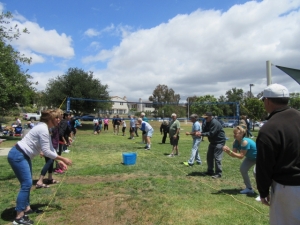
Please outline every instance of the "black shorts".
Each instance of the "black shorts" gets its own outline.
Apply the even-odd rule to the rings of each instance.
[[[170,138],[170,144],[173,146],[177,146],[179,141],[179,136],[175,137],[177,138],[171,137]]]
[[[135,127],[130,127],[130,131],[131,133],[135,132]]]

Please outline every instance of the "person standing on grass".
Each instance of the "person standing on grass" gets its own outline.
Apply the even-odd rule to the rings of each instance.
[[[122,136],[125,136],[126,124],[126,122],[124,118],[122,118],[122,123],[121,121],[122,127],[122,134],[123,132]]]
[[[68,126],[68,122],[70,118],[70,114],[68,113],[63,113],[63,119],[60,121],[59,126],[59,148],[58,155],[60,155],[63,153],[61,152],[69,153],[70,150],[67,149],[67,146],[69,146],[70,142],[71,129],[69,125]],[[55,171],[57,173],[63,173],[63,172],[59,167],[58,169],[58,164],[57,167]]]
[[[164,120],[161,125],[160,127],[160,131],[163,136],[162,139],[162,144],[165,144],[167,136],[169,132],[169,121],[165,120]]]
[[[279,84],[270,84],[263,92],[261,99],[263,102],[265,110],[269,113],[268,122],[263,125],[260,130],[256,142],[257,148],[256,171],[256,181],[262,204],[270,206],[270,224],[300,224],[300,137],[300,111],[288,107],[289,97],[289,92],[287,88]],[[269,191],[271,186],[271,199]]]
[[[134,134],[136,130],[136,122],[133,116],[131,115],[129,116],[130,120],[130,135],[129,139],[134,139]]]
[[[178,144],[179,140],[180,128],[180,123],[177,119],[177,116],[174,112],[171,116],[172,120],[170,123],[169,132],[170,143],[172,146],[172,151],[170,155],[167,156],[169,157],[173,157],[175,155],[179,155]]]
[[[193,166],[194,164],[194,160],[196,160],[196,162],[199,166],[200,165],[202,164],[198,149],[201,142],[201,137],[196,135],[197,132],[201,132],[202,131],[200,123],[198,121],[198,116],[197,114],[193,114],[189,117],[193,124],[191,132],[186,132],[186,135],[192,135],[193,141],[193,143],[191,155],[189,160],[186,162],[182,163],[187,166]]]
[[[254,194],[248,173],[251,167],[255,165],[256,163],[256,157],[257,153],[256,144],[252,139],[248,138],[245,137],[247,132],[246,129],[241,126],[237,126],[233,131],[235,141],[234,139],[232,150],[227,146],[223,146],[223,151],[229,155],[230,156],[234,158],[242,159],[245,158],[240,167],[240,171],[242,175],[246,188],[243,190],[239,192],[242,194]]]
[[[45,164],[41,171],[41,174],[36,184],[36,188],[48,188],[49,186],[44,184],[43,181],[46,174],[48,171],[48,179],[46,183],[47,184],[53,184],[60,183],[56,180],[54,180],[52,176],[54,168],[54,160],[50,158],[43,155],[43,153],[40,153],[41,157],[44,157],[45,159]],[[58,120],[58,125],[49,129],[50,132],[52,145],[56,152],[58,152],[59,140],[59,132],[58,128],[61,118],[62,120],[63,111],[60,109],[59,109],[55,111],[57,120]]]
[[[99,130],[99,134],[101,134],[103,121],[101,117],[98,118]]]
[[[138,132],[138,127],[136,126],[135,127],[135,131],[136,137],[139,137],[138,133],[137,130]],[[136,116],[133,116],[133,118],[135,122],[135,124],[137,124],[137,121]]]
[[[107,116],[105,116],[103,123],[104,121],[104,131],[107,130],[108,131],[109,118],[108,120]]]
[[[115,118],[114,116],[113,124],[114,122],[114,134],[117,135],[118,135],[119,131],[119,128],[121,123],[121,119],[120,119],[118,114]]]
[[[144,130],[142,133],[142,143],[147,143],[147,138],[146,133]],[[140,118],[142,118],[142,120],[148,123],[148,119],[143,111],[140,115]]]
[[[206,122],[203,132],[197,132],[198,137],[199,136],[208,137],[209,143],[210,141],[207,153],[207,164],[208,166],[206,174],[211,176],[215,179],[223,177],[222,176],[222,165],[223,151],[222,149],[225,144],[226,140],[225,133],[222,126],[218,120],[214,118],[213,119],[213,114],[211,112],[207,112],[201,117],[205,118]],[[214,166],[215,168],[215,174],[214,171]]]
[[[147,142],[146,143],[145,150],[150,150],[151,148],[151,138],[154,132],[154,130],[151,125],[147,122],[143,121],[142,118],[138,118],[137,124],[142,131],[145,132],[146,140]]]
[[[33,221],[29,219],[28,214],[35,212],[30,208],[30,192],[32,184],[32,162],[31,160],[42,152],[45,156],[58,161],[59,167],[65,170],[67,169],[67,166],[72,164],[72,161],[69,159],[58,155],[53,147],[51,142],[51,138],[49,133],[49,129],[58,125],[58,119],[54,110],[45,110],[41,114],[40,122],[32,129],[26,134],[22,140],[18,141],[16,145],[9,151],[8,156],[8,161],[20,183],[21,187],[19,191],[18,196],[16,202],[16,206],[15,210],[17,211],[15,221],[14,219],[13,224],[33,224]]]

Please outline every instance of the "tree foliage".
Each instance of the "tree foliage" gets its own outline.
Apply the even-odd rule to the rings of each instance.
[[[180,100],[180,96],[179,94],[175,94],[175,92],[172,88],[168,88],[168,86],[166,85],[161,85],[159,84],[155,89],[153,92],[152,96],[149,97],[149,100],[153,102],[153,106],[155,109],[159,109],[160,108],[165,104],[169,104],[178,105]]]
[[[245,98],[244,104],[241,105],[241,109],[242,115],[246,115],[250,118],[256,120],[264,120],[267,115],[267,113],[264,108],[263,102],[257,98],[247,98],[246,100]]]
[[[75,68],[69,68],[66,74],[62,75],[50,80],[46,87],[43,98],[44,99],[44,103],[57,109],[64,101],[66,97],[78,98],[94,100],[109,100],[108,86],[101,84],[100,80],[95,79],[92,72],[86,72],[81,69]],[[89,113],[94,112],[94,109],[100,110],[99,109],[105,110],[111,108],[111,104],[106,102],[89,101],[79,100],[71,100],[71,110],[78,112]],[[62,107],[62,109],[66,109],[65,103]]]
[[[222,111],[217,103],[218,103],[217,99],[212,95],[204,95],[206,96],[201,96],[197,97],[196,101],[191,105],[190,106],[190,114],[195,113],[199,115],[200,116],[207,112],[211,112],[215,115],[222,115]]]
[[[30,82],[31,76],[27,74],[21,68],[21,64],[28,63],[28,65],[31,61],[31,58],[26,57],[15,50],[14,50],[12,46],[5,42],[11,41],[18,38],[21,34],[17,26],[13,27],[8,27],[12,16],[10,12],[0,14],[0,105],[4,108],[9,109],[14,108],[17,102],[20,105],[25,105],[30,103],[35,90],[32,86],[32,82]],[[27,30],[22,32],[28,32]]]

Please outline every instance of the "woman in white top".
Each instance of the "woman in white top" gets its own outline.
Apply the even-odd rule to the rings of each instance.
[[[67,169],[67,165],[71,165],[72,161],[69,159],[58,155],[52,145],[51,137],[49,132],[49,128],[57,126],[59,121],[56,112],[53,110],[45,110],[41,114],[40,122],[28,132],[26,136],[15,145],[10,151],[8,155],[8,161],[12,168],[21,185],[21,187],[17,199],[16,204],[16,208],[17,213],[16,218],[13,222],[13,224],[33,224],[33,221],[29,220],[29,218],[27,214],[32,213],[32,209],[30,207],[30,191],[32,184],[32,168],[31,159],[37,156],[41,153],[45,156],[58,161],[58,165],[63,169]]]

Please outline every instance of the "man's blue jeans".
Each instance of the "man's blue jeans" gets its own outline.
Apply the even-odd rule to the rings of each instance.
[[[194,163],[194,161],[195,159],[198,164],[201,164],[201,160],[198,149],[201,141],[201,138],[194,138],[193,140],[193,144],[192,149],[191,156],[188,162],[191,165],[195,164]]]
[[[30,158],[26,155],[25,155],[14,147],[10,150],[10,151],[8,155],[8,161],[13,170],[21,185],[21,187],[19,193],[17,197],[16,206],[16,211],[25,211],[26,207],[30,205],[30,191],[32,184],[32,166]]]

